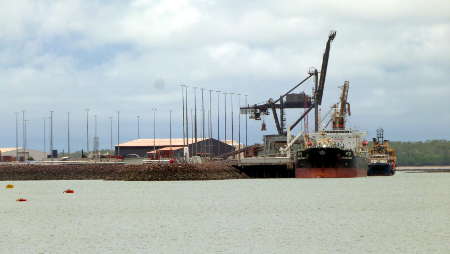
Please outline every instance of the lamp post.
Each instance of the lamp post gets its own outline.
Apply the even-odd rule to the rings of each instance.
[[[209,146],[209,155],[211,158],[212,154],[212,90],[209,90],[209,104],[208,121],[208,128]]]
[[[137,138],[140,139],[140,117],[138,114],[137,119]]]
[[[15,136],[16,140],[16,163],[19,159],[19,153],[18,149],[20,148],[18,148],[19,138],[18,128],[19,116],[19,112],[15,112],[16,128],[16,138]],[[44,146],[45,148],[45,145]],[[44,150],[45,152],[45,149]]]
[[[171,149],[172,149],[172,110],[169,110],[169,141]]]
[[[183,143],[183,147],[187,146],[186,145],[186,141],[185,124],[185,106],[184,89],[185,85],[180,85],[181,89],[182,105],[182,125]],[[184,153],[183,154],[184,156]]]
[[[241,148],[241,120],[240,109],[241,94],[237,94],[238,96],[238,105],[239,109],[238,116],[238,150],[242,149]],[[240,154],[238,154],[238,159],[240,159]]]
[[[186,146],[189,147],[189,120],[188,103],[188,86],[184,86],[185,88],[185,108],[186,126]],[[187,155],[190,156],[190,155],[191,154]]]
[[[248,117],[247,115],[248,113],[246,109],[245,114],[245,120],[246,118],[245,123],[245,145],[247,148],[248,144],[247,134],[248,130]],[[248,95],[244,95],[245,97],[245,106],[248,107],[247,103],[247,99]]]
[[[220,143],[220,95],[221,91],[217,90],[216,93],[217,91],[217,139]],[[219,156],[220,152],[220,145],[218,145],[218,149],[217,153]]]
[[[50,123],[50,157],[53,161],[53,110],[51,110],[50,113],[50,119],[49,117]]]
[[[25,161],[28,161],[29,157],[27,154],[27,124],[28,120],[24,119],[24,127],[23,131],[24,135],[24,157]]]
[[[230,93],[230,98],[231,114],[231,144],[234,152],[235,147],[234,149],[234,112],[233,97],[234,93]]]
[[[97,135],[97,116],[95,113],[94,118],[94,135],[93,144],[94,158],[96,159],[100,157],[99,154],[99,139]]]
[[[227,136],[227,94],[226,92],[222,93],[224,94],[224,141],[226,144]]]
[[[89,154],[89,109],[86,109],[86,152],[88,156]]]
[[[120,156],[120,111],[117,111],[117,156]]]
[[[27,160],[26,155],[26,133],[25,120],[26,122],[25,117],[25,110],[22,110],[22,130],[23,134],[22,132],[23,138],[22,137],[23,141],[22,139],[23,146],[22,148],[24,159],[25,162]]]
[[[190,157],[195,156],[194,149],[195,144],[193,143],[194,131],[194,121],[192,120],[193,118],[193,110],[194,109],[190,108],[191,124],[191,137],[192,135],[191,141],[192,147],[189,151]]]
[[[201,88],[201,100],[202,120],[202,145],[200,147],[201,153],[203,153],[205,152],[204,145],[205,145],[203,141],[204,141],[205,137],[205,116],[204,99],[204,88]]]
[[[109,117],[110,123],[110,150],[112,154],[113,148],[113,117]]]
[[[43,152],[44,152],[48,155],[46,152],[47,151],[46,140],[46,117],[43,117]]]
[[[153,114],[153,148],[154,154],[156,157],[156,113],[157,109],[156,108],[152,108]]]
[[[70,112],[67,112],[67,153],[69,157],[70,155]]]
[[[195,141],[193,148],[194,146],[194,154],[198,153],[197,152],[197,106],[196,95],[197,87],[194,87],[194,143]]]

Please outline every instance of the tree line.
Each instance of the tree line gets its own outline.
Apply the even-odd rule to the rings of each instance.
[[[397,165],[402,166],[414,166],[437,165],[450,165],[450,141],[444,140],[427,140],[429,141],[409,142],[391,141],[391,146],[396,150],[397,154]]]

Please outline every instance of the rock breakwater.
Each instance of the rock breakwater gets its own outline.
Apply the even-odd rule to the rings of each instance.
[[[213,162],[215,163],[193,164],[148,164],[138,165],[116,164],[105,164],[97,163],[85,164],[53,165],[25,164],[12,164],[0,165],[0,181],[23,180],[96,180],[100,179],[107,180],[140,181],[164,181],[187,180],[214,180],[231,179],[248,178],[245,174],[225,163]]]

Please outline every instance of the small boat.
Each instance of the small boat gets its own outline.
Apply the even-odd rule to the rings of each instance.
[[[389,140],[384,140],[384,130],[380,128],[377,131],[377,138],[374,138],[372,146],[369,150],[369,154],[368,175],[371,176],[391,176],[395,174],[396,163],[397,159],[396,152],[390,145]]]

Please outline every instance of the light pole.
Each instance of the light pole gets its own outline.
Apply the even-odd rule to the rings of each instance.
[[[227,94],[226,92],[222,93],[224,94],[224,142],[227,143]]]
[[[97,133],[97,116],[95,113],[94,118],[94,137],[93,142],[94,158],[97,159],[99,154],[99,139]]]
[[[201,88],[201,94],[202,112],[202,145],[200,147],[201,153],[204,153],[205,151],[204,146],[204,142],[203,142],[205,138],[205,116],[204,99],[204,88]]]
[[[217,91],[217,139],[220,143],[220,95],[221,91],[217,90],[216,93]],[[218,145],[218,156],[220,153],[220,145]]]
[[[248,144],[247,136],[248,132],[248,117],[247,115],[248,113],[246,109],[245,114],[245,120],[246,118],[245,123],[245,145],[247,148]],[[247,99],[248,95],[244,95],[245,97],[245,106],[248,107],[247,103]]]
[[[117,111],[117,158],[119,158],[120,154],[120,111]]]
[[[70,112],[67,112],[67,151],[69,157],[70,155]]]
[[[241,148],[241,118],[240,112],[241,94],[237,94],[238,96],[238,105],[239,109],[238,116],[238,150],[242,149]],[[240,154],[238,154],[238,159],[240,159]]]
[[[185,108],[184,87],[186,85],[180,85],[182,93],[181,92],[182,98],[182,125],[183,143],[183,147],[186,146],[186,141],[185,124]],[[184,153],[183,154],[184,156]]]
[[[209,144],[209,155],[211,158],[212,154],[212,119],[212,90],[209,90],[209,103],[208,122],[208,126],[209,132],[208,130]]]
[[[113,148],[113,117],[109,117],[110,123],[110,150],[112,154]]]
[[[169,136],[170,146],[172,150],[172,110],[169,110]]]
[[[54,149],[53,144],[53,115],[54,111],[50,111],[50,152],[51,158],[53,161],[54,157],[53,150]]]
[[[46,142],[46,117],[43,117],[43,152],[44,152],[48,155],[46,151],[47,151]]]
[[[157,109],[156,108],[152,108],[153,114],[153,147],[154,155],[156,158],[156,113]]]
[[[89,109],[86,109],[86,151],[88,157],[89,154]]]
[[[140,117],[138,114],[137,119],[137,138],[140,139]]]
[[[19,122],[18,124],[19,118],[19,112],[15,112],[16,128],[15,127],[16,135],[16,162],[19,160],[19,153],[18,149],[19,149],[18,147],[19,139],[18,126]]]
[[[24,160],[25,161],[27,160],[26,155],[26,133],[25,120],[26,122],[25,117],[25,110],[22,110],[22,129],[23,141],[22,139],[23,145],[23,149],[22,147]]]
[[[185,86],[185,107],[186,125],[186,145],[188,148],[189,144],[189,122],[188,105],[188,86]],[[190,156],[189,154],[188,156]]]
[[[234,112],[233,97],[234,93],[230,93],[231,115],[231,144],[234,152],[235,149],[234,146]]]
[[[194,121],[192,121],[193,117],[193,110],[194,109],[190,108],[191,124],[191,136],[192,134],[191,142],[192,146],[191,150],[189,150],[190,157],[193,157],[191,156],[195,155],[194,147],[195,145],[192,140],[194,136]],[[192,150],[192,155],[191,153]]]
[[[26,149],[27,151],[27,124],[28,120],[24,120],[24,131],[23,129],[24,137],[24,157],[25,161],[28,161],[29,157],[27,154]]]
[[[196,95],[197,87],[194,87],[194,142],[195,140],[194,147],[194,154],[198,153],[197,152],[197,106]]]

